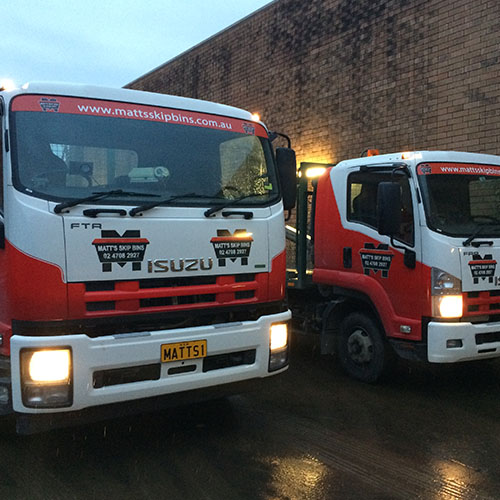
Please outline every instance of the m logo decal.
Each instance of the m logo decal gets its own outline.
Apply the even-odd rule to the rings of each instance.
[[[241,261],[241,265],[248,265],[248,260],[253,240],[251,233],[249,233],[244,229],[237,229],[231,234],[229,230],[223,229],[217,231],[217,237],[213,237],[211,240],[218,260],[218,265],[222,267],[226,266],[227,259],[229,259],[233,262],[236,262],[239,258]]]
[[[101,238],[95,239],[92,243],[95,247],[104,272],[111,272],[113,263],[117,263],[120,267],[124,267],[128,262],[132,263],[132,270],[137,271],[141,270],[143,260],[147,245],[150,244],[148,240],[140,237],[140,231],[136,230],[127,230],[121,236],[116,230],[101,230]]]
[[[365,243],[364,248],[359,251],[361,257],[364,274],[369,276],[371,271],[375,274],[380,271],[383,278],[387,278],[388,276],[392,260],[394,254],[389,251],[389,246],[386,244],[379,244],[376,248],[373,243]]]

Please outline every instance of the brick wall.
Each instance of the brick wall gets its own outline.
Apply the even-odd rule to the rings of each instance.
[[[376,147],[383,152],[416,149],[451,149],[500,154],[500,140],[497,132],[500,126],[500,0],[277,0],[244,20],[128,85],[132,88],[212,100],[258,112],[269,128],[287,133],[291,138],[299,161],[335,162],[359,155],[367,146]]]

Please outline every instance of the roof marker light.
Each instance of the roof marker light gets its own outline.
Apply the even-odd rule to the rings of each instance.
[[[380,152],[378,149],[372,148],[367,148],[362,152],[361,157],[367,157],[376,156],[380,154]]]
[[[405,160],[422,159],[422,155],[420,153],[408,152],[403,152],[402,155],[402,159]]]
[[[1,79],[0,82],[0,90],[5,91],[10,91],[15,89],[16,87],[15,83],[10,79]]]

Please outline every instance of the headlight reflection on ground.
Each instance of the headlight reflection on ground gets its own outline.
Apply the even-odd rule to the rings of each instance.
[[[322,484],[326,476],[328,471],[326,466],[315,458],[308,456],[302,457],[282,457],[269,459],[269,463],[272,469],[272,485],[278,498],[306,498],[309,500],[324,498]]]
[[[459,462],[451,461],[435,461],[434,468],[441,477],[441,481],[442,485],[439,494],[436,498],[436,500],[442,500],[443,498],[464,499],[464,500],[470,497],[469,496],[471,485],[475,483],[475,470]]]

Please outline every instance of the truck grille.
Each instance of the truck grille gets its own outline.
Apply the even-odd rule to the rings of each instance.
[[[134,281],[109,281],[84,283],[85,289],[83,296],[87,313],[99,313],[112,311],[121,312],[143,312],[163,310],[180,310],[186,308],[233,304],[242,301],[256,301],[259,287],[264,283],[265,274],[243,274],[237,275],[189,277],[177,278],[149,279]]]
[[[481,345],[491,343],[495,343],[500,341],[500,332],[491,332],[487,333],[477,334],[475,337],[476,345]]]
[[[464,316],[472,321],[481,318],[481,322],[491,322],[500,320],[500,290],[490,290],[492,291],[472,292],[468,292],[464,294]]]

